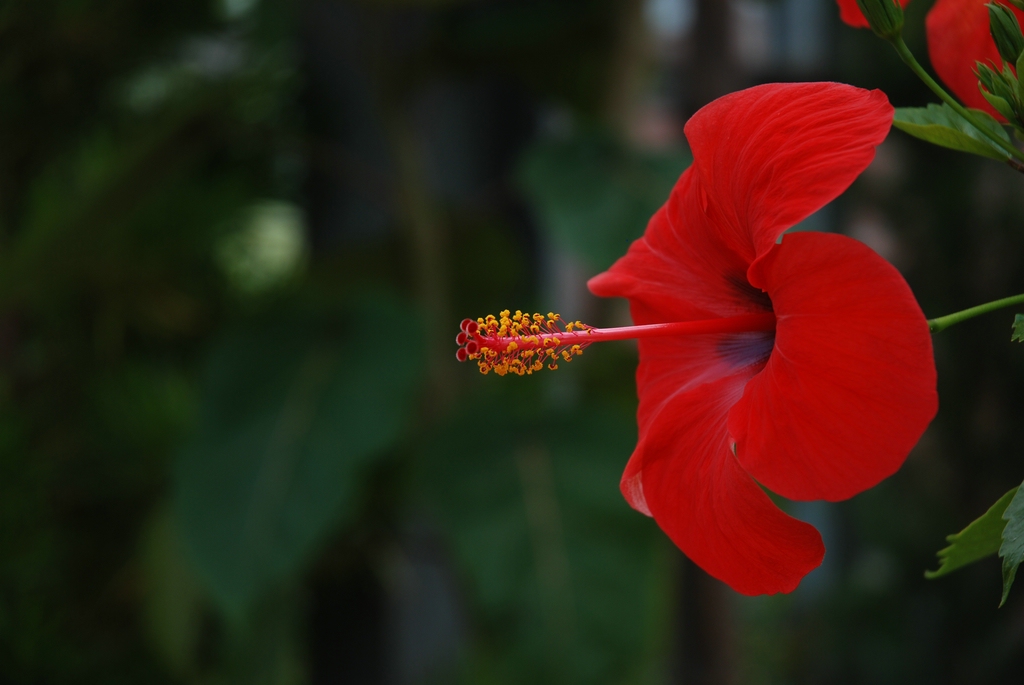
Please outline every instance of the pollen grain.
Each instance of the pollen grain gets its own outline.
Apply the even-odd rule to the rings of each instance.
[[[539,313],[532,314],[520,311],[502,310],[498,317],[491,315],[474,320],[464,319],[457,341],[460,346],[457,355],[458,361],[473,360],[484,375],[492,371],[501,376],[510,373],[521,376],[530,375],[544,368],[557,369],[559,361],[569,362],[576,356],[580,356],[589,342],[585,339],[592,327],[578,321],[564,322],[558,314],[549,312],[546,316]]]

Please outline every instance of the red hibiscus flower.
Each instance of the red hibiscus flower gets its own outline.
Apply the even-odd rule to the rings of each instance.
[[[856,0],[836,0],[840,10],[840,17],[842,21],[851,26],[857,28],[869,28],[869,24],[858,5]],[[905,8],[910,0],[900,0],[900,5]]]
[[[945,84],[969,107],[981,109],[1004,121],[1003,117],[996,112],[980,93],[977,77],[974,73],[976,62],[994,65],[997,71],[1001,70],[1002,61],[990,31],[989,11],[985,6],[989,0],[938,0],[926,16],[926,27],[929,57],[936,72]],[[1019,22],[1024,26],[1024,13],[1007,4],[1003,3],[1014,12]]]
[[[680,178],[667,203],[651,220],[645,234],[607,271],[588,282],[598,296],[628,298],[633,320],[644,331],[672,321],[678,331],[639,336],[639,441],[622,477],[621,490],[632,507],[652,517],[686,555],[716,578],[747,595],[792,591],[821,561],[825,550],[816,529],[778,510],[758,484],[792,500],[844,500],[876,484],[898,469],[937,410],[936,377],[928,325],[907,284],[893,267],[861,243],[836,234],[797,232],[778,242],[782,233],[840,194],[866,168],[891,125],[893,110],[884,93],[831,83],[763,85],[726,96],[697,111],[684,128],[695,162]],[[679,335],[688,325],[699,334]]]

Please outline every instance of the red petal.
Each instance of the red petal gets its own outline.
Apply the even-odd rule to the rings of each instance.
[[[701,189],[701,181],[692,168],[682,174],[667,202],[652,218],[643,237],[634,242],[625,256],[621,258],[607,271],[591,279],[587,285],[595,295],[606,297],[630,298],[635,324],[704,319],[767,311],[771,305],[762,293],[747,284],[746,270],[750,264],[723,243],[720,230],[706,213],[703,204],[708,194]]]
[[[843,500],[875,485],[898,469],[937,411],[936,374],[930,336],[925,318],[900,273],[863,244],[843,236],[814,233],[793,233],[751,269],[752,280],[770,294],[778,318],[775,347],[764,370],[747,384],[743,397],[730,411],[728,429],[736,440],[738,460],[750,474],[769,489],[791,499]]]
[[[977,61],[996,66],[997,71],[1001,69],[1002,61],[990,32],[990,20],[985,0],[938,0],[926,16],[926,26],[929,56],[934,69],[941,79],[966,105],[987,111],[1001,121],[1006,120],[993,109],[980,93],[974,69]],[[1024,24],[1024,13],[1004,3],[1015,13],[1019,23]]]
[[[855,0],[837,0],[840,11],[840,17],[842,21],[851,26],[857,28],[869,28],[869,24],[864,16]],[[909,0],[900,0],[901,6],[905,8]]]
[[[738,334],[698,335],[675,338],[652,338],[639,341],[640,361],[637,371],[637,388],[640,401],[638,411],[639,436],[641,440],[660,415],[661,409],[676,396],[742,371],[751,377],[763,368],[771,352],[774,335],[770,333],[744,333]],[[644,313],[634,304],[632,309],[635,318],[644,318]]]
[[[709,383],[740,373],[749,378],[762,369],[772,349],[774,333],[758,333],[698,335],[681,337],[643,339],[639,341],[640,361],[636,376],[639,400],[638,415],[639,437],[642,441],[658,420],[663,408],[677,396]],[[630,461],[622,480],[623,493],[631,506],[645,514],[651,515],[645,501],[639,476],[641,465],[638,450]],[[630,306],[633,319],[639,321],[650,321],[656,317],[641,301],[633,301]]]
[[[638,445],[623,479],[622,490],[632,505],[642,502],[669,537],[690,558],[711,575],[723,581],[742,594],[751,595],[793,591],[803,577],[820,564],[825,550],[816,529],[783,513],[740,467],[732,453],[726,427],[727,408],[738,399],[749,373],[736,374],[670,397]]]
[[[768,252],[782,233],[842,193],[873,159],[876,147],[887,136],[895,112],[883,93],[835,83],[767,84],[729,94],[700,109],[686,124],[685,131],[693,152],[695,166],[708,195],[705,208],[726,244],[748,262]]]

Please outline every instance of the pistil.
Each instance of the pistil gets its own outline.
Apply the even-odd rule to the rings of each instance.
[[[529,375],[544,368],[557,369],[559,361],[569,362],[590,345],[597,342],[658,337],[774,331],[776,316],[770,312],[704,320],[662,323],[610,328],[595,328],[579,322],[564,322],[559,315],[550,312],[547,316],[504,310],[499,317],[489,316],[475,320],[465,319],[456,340],[460,347],[456,354],[459,361],[475,360],[483,374],[494,371],[499,375],[510,373]]]

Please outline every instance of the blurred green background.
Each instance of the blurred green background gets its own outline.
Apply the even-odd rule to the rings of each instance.
[[[699,106],[728,91],[773,80],[837,80],[884,90],[896,105],[922,105],[931,99],[882,41],[841,25],[832,0],[106,0],[5,0],[0,18],[0,683],[536,684],[1007,683],[1024,669],[1024,595],[1019,587],[1001,611],[998,562],[992,558],[937,582],[923,579],[946,535],[960,529],[1024,476],[1020,445],[1024,349],[1009,341],[1012,312],[970,321],[936,338],[942,410],[903,469],[882,485],[845,503],[793,505],[790,511],[819,527],[829,548],[824,564],[790,596],[744,599],[697,569],[618,494],[618,478],[635,441],[634,347],[595,348],[571,367],[526,378],[483,377],[454,357],[458,321],[507,308],[550,311],[601,326],[625,320],[624,304],[591,298],[584,282],[626,250],[689,161],[681,126]],[[1008,167],[926,145],[894,131],[852,189],[802,227],[845,232],[871,245],[904,272],[930,317],[1024,290],[1024,185]],[[925,0],[908,8],[908,41],[923,59]]]

